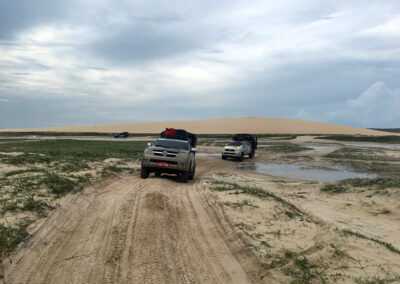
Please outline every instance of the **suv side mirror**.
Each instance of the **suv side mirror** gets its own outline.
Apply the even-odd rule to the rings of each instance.
[[[153,144],[149,142],[148,144],[147,142],[147,147],[151,147],[152,145]]]
[[[197,148],[191,148],[191,152],[197,152]]]

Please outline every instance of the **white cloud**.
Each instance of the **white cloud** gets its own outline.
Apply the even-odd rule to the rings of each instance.
[[[383,82],[379,81],[370,86],[356,98],[347,100],[345,103],[332,106],[325,106],[318,109],[302,109],[297,112],[296,118],[309,120],[330,121],[334,121],[349,125],[355,125],[367,128],[400,128],[400,89],[391,89]]]
[[[383,82],[376,82],[367,89],[356,99],[347,100],[346,109],[342,112],[336,113],[347,118],[348,121],[355,121],[360,125],[366,127],[400,127],[400,89],[391,89]]]

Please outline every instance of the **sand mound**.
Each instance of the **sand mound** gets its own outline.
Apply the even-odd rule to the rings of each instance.
[[[133,133],[158,133],[167,127],[184,129],[197,134],[220,134],[243,133],[272,134],[343,134],[354,135],[358,134],[363,135],[394,135],[393,133],[389,133],[361,128],[337,125],[328,123],[291,119],[275,119],[256,117],[249,117],[247,118],[230,118],[218,119],[196,120],[156,122],[138,123],[103,125],[61,127],[41,128],[2,130],[3,131],[35,131],[76,132],[101,132],[112,133],[126,131]]]

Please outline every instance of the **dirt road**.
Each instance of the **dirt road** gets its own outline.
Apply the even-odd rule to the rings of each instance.
[[[238,283],[259,282],[260,266],[257,261],[245,248],[241,240],[234,235],[215,205],[204,198],[202,184],[207,174],[220,166],[216,160],[209,161],[205,158],[199,158],[196,181],[185,184],[168,177],[140,179],[137,174],[108,180],[102,184],[87,188],[83,193],[67,196],[61,205],[40,227],[34,235],[12,258],[12,263],[6,266],[6,283],[193,283]]]

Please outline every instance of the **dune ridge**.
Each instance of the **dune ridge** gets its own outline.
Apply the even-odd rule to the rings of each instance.
[[[392,133],[355,127],[338,125],[329,123],[294,119],[283,119],[256,117],[248,117],[244,118],[229,118],[215,119],[193,120],[154,122],[115,124],[99,125],[77,126],[54,127],[44,128],[10,129],[2,129],[1,132],[88,132],[111,133],[126,131],[130,133],[158,133],[167,127],[171,127],[181,129],[185,129],[191,132],[199,134],[221,134],[242,133],[265,134],[336,134],[381,136],[384,135],[397,135]]]

